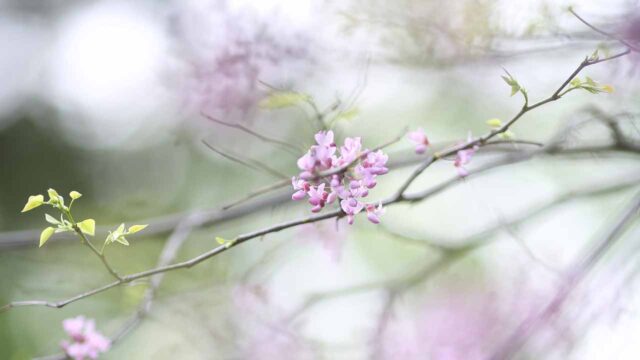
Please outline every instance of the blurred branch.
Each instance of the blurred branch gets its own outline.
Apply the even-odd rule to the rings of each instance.
[[[241,130],[263,141],[270,143],[275,144],[282,148],[289,153],[295,156],[300,156],[304,151],[284,141],[272,138],[266,136],[256,132],[238,123],[229,123],[218,119],[206,114],[202,112],[201,115],[212,121],[221,125]]]
[[[242,159],[237,155],[232,155],[216,148],[205,140],[203,138],[202,143],[210,149],[220,155],[230,160],[255,170],[262,171],[274,176],[278,178],[288,179],[288,176],[258,161],[250,159]]]
[[[409,242],[425,246],[425,249],[435,249],[443,255],[433,263],[427,265],[419,271],[397,279],[370,282],[346,287],[321,293],[311,294],[300,306],[295,309],[286,317],[284,321],[292,321],[314,306],[328,300],[381,289],[410,289],[412,284],[424,283],[435,271],[444,269],[444,265],[450,264],[476,248],[488,245],[497,238],[489,239],[501,231],[508,231],[517,227],[552,209],[577,199],[600,196],[640,186],[640,172],[623,180],[614,183],[606,182],[589,184],[553,197],[508,220],[503,220],[464,239],[439,239],[439,241],[428,241],[417,239],[393,232],[393,236]],[[444,243],[451,243],[464,244],[454,247],[439,245]]]
[[[154,299],[157,291],[163,280],[165,274],[158,274],[151,277],[149,287],[146,291],[143,299],[137,310],[131,318],[121,328],[112,338],[112,344],[118,342],[139,324],[150,311]],[[160,255],[156,266],[166,266],[174,260],[178,252],[191,233],[198,224],[197,219],[187,218],[179,224],[171,235],[167,240],[163,249]]]
[[[624,39],[612,33],[603,30],[598,28],[590,23],[584,19],[574,11],[570,6],[569,11],[573,15],[580,21],[594,31],[611,39],[619,42],[624,45],[628,48],[636,52],[640,51],[640,48],[635,46]]]
[[[640,209],[640,193],[637,193],[621,214],[612,228],[593,250],[586,253],[585,256],[579,257],[574,264],[569,270],[563,283],[547,306],[539,313],[532,318],[525,320],[502,345],[497,348],[491,359],[499,360],[512,358],[525,343],[532,336],[551,318],[560,311],[562,306],[570,296],[570,294],[587,275],[592,271],[594,267],[606,253],[617,241],[625,231],[630,223],[637,218],[637,214]]]

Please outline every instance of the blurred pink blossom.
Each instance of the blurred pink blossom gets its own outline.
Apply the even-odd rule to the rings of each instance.
[[[454,162],[454,166],[455,166],[459,176],[464,177],[468,175],[468,172],[464,165],[468,164],[477,150],[477,147],[467,149],[459,150],[456,155]]]
[[[183,68],[180,80],[186,108],[223,117],[235,114],[241,119],[255,106],[262,96],[262,92],[259,86],[259,81],[291,81],[287,76],[303,77],[310,58],[308,51],[311,41],[306,29],[294,29],[275,14],[267,17],[258,15],[249,8],[232,9],[225,0],[213,1],[186,1],[177,8],[171,19],[171,29],[176,41],[180,63]]]
[[[291,324],[285,320],[284,312],[270,302],[268,290],[261,285],[239,284],[232,290],[232,299],[236,310],[231,318],[236,326],[241,332],[239,352],[240,358],[247,359],[265,360],[276,359],[313,359],[311,347],[306,343]]]
[[[419,128],[416,130],[408,133],[408,138],[416,144],[415,151],[418,154],[423,154],[426,150],[429,145],[429,141],[423,129]]]
[[[108,351],[110,347],[110,340],[95,330],[95,324],[94,320],[85,318],[82,315],[74,318],[70,318],[63,321],[63,327],[65,331],[71,339],[71,341],[62,341],[61,346],[68,357],[78,360],[82,360],[87,358],[92,359],[97,359],[99,354]]]

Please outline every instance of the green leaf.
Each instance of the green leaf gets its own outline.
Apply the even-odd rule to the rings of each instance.
[[[52,216],[48,214],[45,214],[45,220],[49,223],[55,225],[59,225],[61,224],[59,220],[56,219]]]
[[[149,225],[146,224],[144,225],[134,225],[130,227],[129,226],[128,232],[129,234],[133,234],[138,232],[144,229]]]
[[[220,245],[224,245],[227,241],[227,240],[221,237],[216,237],[215,239]]]
[[[95,220],[93,219],[87,219],[77,224],[77,225],[82,232],[91,236],[95,236]]]
[[[310,96],[305,94],[291,91],[277,91],[270,94],[259,103],[260,108],[273,109],[277,109],[289,107],[294,106],[303,102],[309,101],[311,99]]]
[[[507,76],[501,76],[504,81],[511,87],[511,96],[515,95],[517,93],[521,90],[521,86],[519,84],[516,79],[514,79],[505,69]]]
[[[583,86],[579,87],[587,91],[592,94],[598,94],[600,91],[600,89],[590,86]]]
[[[82,195],[82,194],[76,191],[71,191],[69,195],[73,200],[75,200],[81,197]]]
[[[575,78],[571,80],[570,84],[575,87],[579,87],[580,86],[582,82],[581,81],[578,77],[575,77]]]
[[[119,235],[123,233],[124,233],[125,225],[124,223],[123,223],[118,226],[119,227],[115,230],[115,234],[116,233]]]
[[[496,118],[493,118],[486,121],[486,124],[492,127],[497,127],[495,128],[502,126],[502,123],[500,119]]]
[[[499,134],[498,136],[503,139],[508,140],[512,139],[516,136],[515,135],[512,131],[508,130],[504,132]]]
[[[613,93],[614,91],[614,89],[612,85],[603,85],[601,88],[603,92],[609,93]]]
[[[49,190],[48,188],[49,201],[55,203],[59,201],[60,196],[57,192],[57,191],[51,188]]]
[[[117,238],[116,237],[116,241],[126,246],[129,246],[129,241],[128,243],[127,239],[122,236],[121,236]]]
[[[40,206],[44,203],[44,199],[43,195],[35,195],[29,197],[27,202],[21,212],[23,213],[27,211],[31,210]]]
[[[47,241],[54,233],[55,232],[55,228],[51,227],[46,227],[42,232],[40,236],[39,247],[42,247]]]

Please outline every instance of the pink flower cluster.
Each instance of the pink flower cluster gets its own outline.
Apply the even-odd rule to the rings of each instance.
[[[312,146],[308,152],[298,160],[297,164],[301,171],[298,177],[292,177],[292,184],[295,191],[292,196],[292,200],[301,200],[308,197],[308,201],[312,206],[311,212],[320,212],[327,204],[331,204],[338,199],[342,210],[346,213],[349,224],[353,224],[355,215],[365,210],[370,221],[376,224],[380,222],[380,217],[384,212],[382,205],[367,204],[362,201],[377,184],[376,177],[387,173],[389,169],[385,166],[389,157],[380,150],[374,152],[368,149],[362,149],[361,138],[346,138],[343,146],[338,149],[334,141],[334,134],[331,130],[318,132],[315,136],[316,144]]]
[[[75,360],[92,359],[97,359],[99,354],[108,351],[110,347],[110,340],[95,330],[95,321],[81,316],[73,318],[70,318],[63,321],[63,327],[65,331],[71,339],[71,341],[62,341],[61,346],[68,357]]]

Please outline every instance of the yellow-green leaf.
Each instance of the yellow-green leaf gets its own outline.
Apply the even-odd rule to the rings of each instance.
[[[602,90],[605,92],[609,93],[613,93],[614,91],[614,89],[612,85],[604,85],[603,87],[602,85]]]
[[[354,107],[354,108],[349,109],[341,113],[336,117],[336,121],[339,121],[344,120],[349,121],[354,119],[358,116],[360,112],[359,109]]]
[[[508,140],[512,139],[516,136],[515,135],[512,131],[508,130],[504,132],[499,134],[498,136],[503,139]]]
[[[302,102],[310,100],[309,95],[291,91],[278,91],[272,93],[261,101],[259,105],[260,107],[270,109],[276,109],[289,107],[294,106]]]
[[[221,237],[216,237],[215,239],[220,245],[224,245],[227,241],[227,240]]]
[[[128,243],[127,239],[122,236],[121,236],[117,238],[116,241],[126,246],[129,246],[129,241]]]
[[[149,225],[146,224],[144,225],[134,225],[129,228],[128,231],[129,234],[133,234],[138,232],[144,229]]]
[[[496,118],[493,118],[486,121],[486,124],[492,127],[498,127],[502,126],[502,124],[501,120]]]
[[[25,212],[33,209],[40,206],[44,203],[44,199],[43,195],[35,195],[29,197],[27,202],[21,212]]]
[[[82,232],[89,235],[94,236],[95,234],[95,220],[93,219],[87,219],[77,224],[77,225]]]
[[[52,216],[48,214],[45,214],[45,220],[49,223],[55,225],[59,225],[61,222]]]
[[[47,241],[54,233],[55,232],[55,228],[51,227],[46,227],[42,232],[40,236],[39,247],[42,247]]]
[[[71,191],[69,195],[73,200],[80,198],[82,195],[82,194],[76,191]]]
[[[50,201],[57,202],[59,197],[59,195],[56,190],[55,190],[51,188],[49,190],[48,188],[48,193],[50,200]]]

